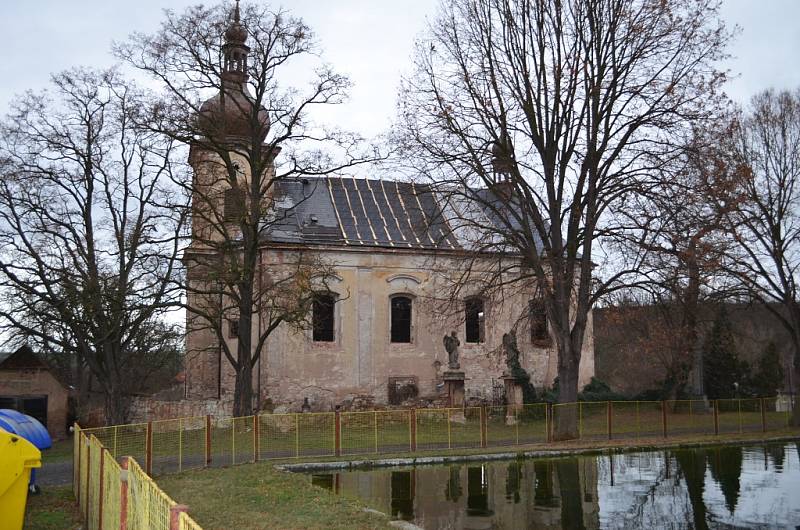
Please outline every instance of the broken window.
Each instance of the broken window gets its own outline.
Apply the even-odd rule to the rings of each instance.
[[[411,337],[412,301],[410,297],[404,296],[396,296],[391,299],[391,329],[390,334],[392,343],[411,343]]]
[[[484,307],[484,301],[479,298],[470,298],[465,301],[465,324],[466,328],[465,333],[467,343],[484,343],[484,322],[485,318]]]
[[[546,310],[543,300],[530,300],[529,305],[531,340],[532,343],[549,343],[550,339],[548,331],[548,324]]]
[[[334,295],[327,293],[321,293],[315,295],[313,302],[312,315],[313,340],[317,342],[334,342],[335,338],[335,319],[334,310],[336,301]]]

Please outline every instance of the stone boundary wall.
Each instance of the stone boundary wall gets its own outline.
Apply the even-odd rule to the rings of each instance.
[[[144,423],[142,422],[211,415],[218,417],[228,417],[232,416],[233,405],[232,401],[212,399],[194,400],[163,400],[142,397],[134,399],[131,406],[130,423]]]

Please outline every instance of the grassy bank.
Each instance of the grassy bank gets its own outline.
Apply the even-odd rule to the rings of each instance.
[[[310,484],[306,476],[276,470],[269,462],[220,469],[193,471],[158,478],[159,486],[176,501],[188,505],[190,514],[205,530],[226,529],[252,530],[266,528],[297,529],[369,529],[388,528],[388,518],[363,511],[363,506],[355,501],[336,496],[325,490]]]
[[[24,527],[25,530],[70,530],[82,528],[80,516],[70,486],[52,487],[43,488],[41,493],[37,495],[29,495],[28,497]]]
[[[308,528],[331,529],[370,528],[388,528],[388,520],[378,515],[365,513],[361,504],[310,484],[308,476],[279,471],[273,467],[277,462],[264,462],[219,469],[188,471],[181,474],[157,477],[158,484],[177,502],[189,505],[189,513],[206,530],[234,528],[245,530],[268,528],[303,529]],[[595,441],[588,440],[505,448],[505,452],[517,454],[527,451],[558,454],[572,451],[580,452],[590,449],[598,451],[690,446],[700,444],[756,443],[789,437],[800,437],[800,430],[787,429],[779,432],[731,434],[723,437],[694,435],[666,440],[662,438]],[[392,455],[369,455],[375,459],[429,456],[436,454],[447,455],[471,455],[504,452],[504,448],[467,449],[421,454],[399,453]],[[318,458],[314,461],[340,461],[349,459]],[[350,459],[364,460],[363,456]],[[282,462],[298,462],[293,459]]]

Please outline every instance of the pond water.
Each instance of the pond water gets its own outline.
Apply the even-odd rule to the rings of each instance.
[[[800,442],[752,446],[727,446],[688,450],[652,451],[610,455],[512,461],[384,469],[312,475],[310,480],[339,494],[357,498],[367,505],[399,519],[410,521],[426,529],[611,528],[800,528],[800,446]]]

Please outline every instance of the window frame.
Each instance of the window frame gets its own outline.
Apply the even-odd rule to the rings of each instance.
[[[535,298],[528,301],[528,320],[530,331],[530,340],[533,345],[545,346],[549,346],[552,341],[550,334],[550,327],[544,302],[540,298]]]
[[[415,343],[415,328],[414,324],[415,312],[415,298],[412,294],[406,293],[398,293],[390,295],[389,300],[388,325],[389,323],[388,336],[390,345],[409,345]],[[394,341],[394,300],[401,299],[407,299],[409,303],[408,326],[408,341]]]
[[[311,342],[322,345],[329,344],[338,344],[339,336],[337,329],[338,320],[336,307],[338,302],[338,297],[337,293],[330,291],[315,292],[312,300],[311,317]],[[316,339],[317,328],[315,324],[315,309],[317,308],[318,300],[323,297],[330,299],[330,328],[331,340]]]
[[[464,320],[465,344],[478,345],[486,342],[486,308],[487,304],[485,298],[478,296],[474,296],[464,299]],[[478,335],[477,340],[470,340],[471,335],[470,330],[470,305],[480,303],[479,308],[475,317],[477,319]]]

